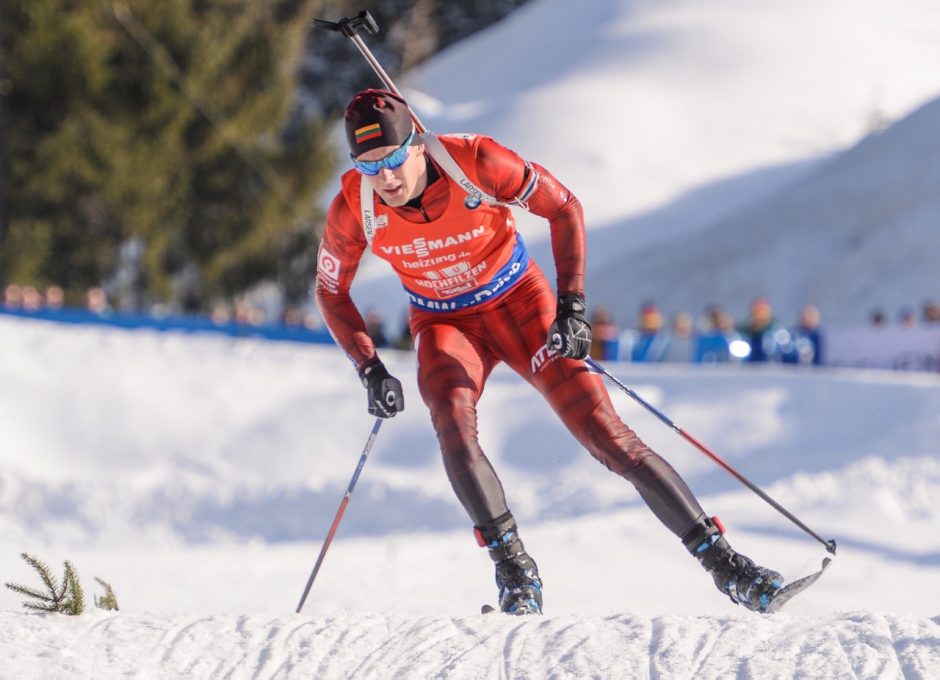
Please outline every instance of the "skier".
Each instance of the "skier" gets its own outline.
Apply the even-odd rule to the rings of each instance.
[[[575,438],[609,469],[631,482],[656,516],[712,576],[717,587],[737,604],[760,611],[782,585],[780,574],[758,566],[729,546],[718,518],[709,518],[676,470],[641,441],[616,413],[600,376],[589,371],[583,361],[591,346],[591,329],[585,317],[585,231],[581,204],[546,168],[525,160],[489,137],[469,135],[418,136],[405,100],[384,90],[363,90],[352,99],[345,112],[346,135],[354,168],[342,175],[342,187],[331,204],[318,255],[316,301],[329,330],[356,368],[366,390],[369,414],[388,419],[405,408],[401,383],[384,366],[348,291],[366,247],[389,264],[400,278],[409,301],[410,325],[416,348],[419,391],[431,414],[449,481],[473,523],[475,536],[493,559],[501,612],[536,615],[542,611],[542,584],[536,563],[525,549],[499,479],[478,443],[476,405],[491,369],[502,360],[542,393]],[[507,205],[519,206],[548,220],[557,276],[557,299],[539,266],[530,259]]]

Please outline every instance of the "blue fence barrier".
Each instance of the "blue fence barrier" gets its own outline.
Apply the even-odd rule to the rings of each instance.
[[[233,322],[217,323],[206,317],[179,315],[158,316],[121,312],[96,313],[80,309],[69,308],[28,311],[0,307],[0,315],[49,321],[63,324],[107,326],[128,329],[145,329],[169,332],[216,334],[241,338],[259,338],[268,340],[323,344],[334,344],[329,331],[279,325],[252,325]]]

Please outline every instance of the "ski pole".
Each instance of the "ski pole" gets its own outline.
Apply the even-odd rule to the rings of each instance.
[[[307,582],[299,603],[296,609],[296,613],[300,613],[323,561],[328,548],[332,541],[341,520],[358,479],[373,445],[383,420],[377,417],[351,480],[341,502],[312,571]]]
[[[402,95],[390,77],[358,34],[359,30],[363,29],[371,35],[377,34],[379,29],[375,20],[368,11],[363,10],[355,17],[341,19],[340,21],[334,22],[321,19],[313,19],[313,25],[322,29],[340,32],[352,41],[383,83],[386,89],[401,97]],[[410,113],[418,133],[424,133],[428,130],[419,119],[417,115],[409,107]]]
[[[597,373],[601,373],[618,386],[632,398],[717,464],[778,511],[806,533],[824,545],[829,553],[835,554],[837,545],[834,539],[826,540],[822,538],[757,486],[745,477],[724,460],[688,433],[664,414],[658,410],[633,390],[615,377],[600,364],[589,357],[584,360],[588,366]]]

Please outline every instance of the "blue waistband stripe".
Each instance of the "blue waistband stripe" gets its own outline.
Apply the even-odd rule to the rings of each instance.
[[[506,292],[521,279],[528,266],[529,261],[526,249],[521,237],[517,232],[515,245],[509,260],[493,277],[488,283],[470,291],[448,299],[439,299],[426,297],[407,288],[404,289],[411,305],[424,310],[436,312],[445,312],[472,307],[483,303]]]

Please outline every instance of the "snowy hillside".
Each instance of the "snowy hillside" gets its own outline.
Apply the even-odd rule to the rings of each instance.
[[[708,230],[684,239],[681,248],[669,243],[640,251],[631,261],[628,281],[622,276],[623,264],[614,262],[593,270],[592,298],[608,300],[619,319],[632,319],[642,300],[653,299],[668,310],[686,309],[698,313],[712,302],[721,301],[742,319],[752,298],[762,296],[772,301],[782,320],[795,324],[800,307],[813,302],[823,310],[826,324],[863,325],[874,308],[892,310],[919,306],[923,299],[940,294],[940,99],[934,100],[879,135],[868,137],[853,148],[820,165],[781,190],[715,222]],[[678,285],[663,286],[664,272],[683,272]]]
[[[589,302],[610,304],[621,324],[633,323],[640,299],[638,288],[667,303],[667,313],[685,309],[698,314],[707,289],[738,315],[757,293],[768,291],[787,322],[806,301],[820,302],[824,322],[863,324],[872,306],[864,293],[880,292],[887,304],[917,305],[940,287],[920,261],[910,261],[911,242],[924,257],[940,258],[936,242],[921,239],[925,221],[940,222],[940,192],[931,192],[909,207],[876,180],[885,179],[892,188],[908,177],[936,185],[937,146],[911,147],[909,135],[892,135],[840,161],[832,157],[854,146],[874,129],[893,124],[940,95],[940,84],[931,65],[940,63],[940,8],[934,0],[907,0],[901,7],[875,0],[654,2],[639,0],[536,0],[485,32],[456,45],[399,82],[429,128],[439,132],[471,131],[490,134],[553,171],[583,202],[588,226]],[[402,310],[401,291],[384,264],[371,258],[353,289],[364,306],[377,303]],[[552,272],[545,223],[524,216],[519,225],[537,260]],[[839,165],[838,179],[826,171],[812,195],[797,201],[793,185],[830,159]],[[862,230],[861,247],[882,248],[883,269],[865,270],[857,267],[856,240],[846,236],[850,229]],[[840,227],[824,244],[807,243],[810,224]],[[870,208],[862,220],[848,201],[861,194]],[[826,290],[828,281],[838,281],[851,291],[839,296]],[[687,265],[702,266],[697,279],[686,280]],[[924,112],[919,121],[933,115],[932,139],[936,141],[937,113]],[[742,225],[753,222],[763,229],[750,228],[740,243]],[[895,285],[893,274],[912,266]],[[885,167],[871,174],[883,154]],[[876,227],[891,238],[869,234]],[[814,256],[825,249],[829,260]]]
[[[938,375],[750,366],[610,365],[616,375],[754,481],[822,536],[838,540],[838,555],[823,580],[772,618],[749,614],[718,594],[708,576],[649,512],[632,487],[583,452],[536,393],[503,366],[494,371],[480,405],[480,441],[501,476],[525,541],[545,580],[545,617],[522,620],[475,613],[496,597],[491,568],[448,484],[433,433],[415,383],[414,355],[387,351],[382,358],[405,387],[406,410],[383,427],[302,615],[293,612],[373,423],[355,374],[336,347],[82,327],[0,316],[0,582],[38,583],[19,553],[35,553],[58,571],[66,558],[77,567],[91,610],[78,618],[27,614],[16,594],[0,588],[0,680],[28,678],[727,678],[940,678],[940,379]],[[433,130],[488,132],[556,172],[585,202],[594,295],[623,301],[620,322],[631,321],[635,295],[692,309],[714,294],[731,307],[764,292],[782,309],[822,294],[824,320],[863,318],[873,303],[919,302],[937,246],[937,112],[940,10],[934,0],[885,3],[869,0],[652,2],[645,0],[534,0],[507,20],[445,52],[401,83]],[[622,417],[685,476],[708,512],[722,517],[734,547],[792,580],[817,568],[825,550],[616,389],[613,400]],[[401,289],[371,260],[354,290],[362,305],[385,301],[393,324]],[[121,612],[93,610],[97,575],[114,585]],[[521,227],[541,263],[548,268],[544,226],[528,220]],[[866,138],[877,116],[897,126]],[[759,239],[752,222],[775,232]]]

